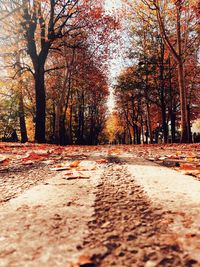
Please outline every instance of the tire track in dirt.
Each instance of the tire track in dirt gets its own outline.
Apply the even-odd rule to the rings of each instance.
[[[170,213],[164,211],[159,207],[154,207],[141,188],[136,184],[134,180],[128,172],[126,165],[120,163],[119,158],[111,158],[108,160],[110,161],[103,175],[101,184],[98,185],[98,189],[96,194],[95,211],[93,219],[89,224],[90,233],[88,237],[84,242],[85,251],[92,259],[95,265],[82,265],[85,266],[96,266],[107,267],[111,266],[124,267],[130,267],[134,266],[141,267],[161,267],[166,266],[170,267],[185,266],[183,267],[199,266],[196,261],[189,257],[187,253],[183,251],[176,239],[176,236],[169,230],[168,225],[172,219]]]
[[[43,164],[39,163],[38,163],[31,166],[25,166],[27,165],[17,166],[9,170],[9,169],[4,171],[0,171],[0,204],[6,203],[7,202],[11,199],[16,197],[23,193],[24,191],[29,189],[34,186],[38,185],[38,184],[43,182],[48,179],[52,176],[52,172],[50,170],[49,172],[49,167]]]
[[[82,179],[68,180],[62,171],[49,176],[45,182],[41,181],[39,185],[33,186],[9,201],[0,207],[0,267],[36,267],[40,266],[55,267],[67,267],[79,257],[80,252],[78,248],[83,241],[84,236],[88,236],[88,229],[87,224],[91,217],[94,211],[93,206],[95,198],[94,192],[94,188],[99,182],[102,170],[98,168],[89,179]]]

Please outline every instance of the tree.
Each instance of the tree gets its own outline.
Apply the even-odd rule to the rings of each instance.
[[[16,66],[17,70],[18,86],[19,106],[19,117],[20,125],[21,141],[22,143],[26,143],[28,140],[26,125],[25,116],[24,106],[23,89],[23,79],[22,74],[21,57],[20,53],[19,51],[16,55]]]
[[[150,8],[148,9],[154,10],[156,15],[158,24],[160,31],[161,36],[165,45],[169,51],[171,55],[177,64],[178,78],[180,97],[181,122],[181,142],[185,143],[190,141],[190,129],[188,123],[187,100],[187,96],[185,84],[184,64],[186,49],[188,49],[188,43],[186,48],[184,46],[184,37],[188,38],[187,33],[183,30],[188,27],[184,27],[185,23],[195,23],[191,19],[191,17],[183,23],[183,15],[184,9],[188,9],[192,8],[193,10],[192,4],[197,4],[197,1],[192,1],[191,5],[188,1],[176,0],[178,1],[165,1],[155,0],[151,1],[145,0],[140,0]],[[170,21],[174,23],[175,33],[173,37],[169,35],[170,29],[166,22],[168,21],[166,17],[167,12],[174,18]],[[175,37],[175,42],[173,41]]]
[[[83,21],[79,21],[74,19],[81,11],[78,6],[79,0],[71,1],[59,1],[51,0],[49,4],[45,1],[40,1],[34,0],[31,4],[28,0],[23,0],[24,5],[23,14],[23,21],[22,23],[24,31],[24,35],[27,42],[27,52],[31,59],[33,64],[35,85],[36,107],[36,116],[35,120],[36,124],[35,129],[35,140],[40,143],[45,142],[45,129],[46,107],[45,77],[45,66],[50,50],[57,49],[57,47],[53,47],[55,40],[63,38],[68,35],[72,35],[74,30],[84,26]]]

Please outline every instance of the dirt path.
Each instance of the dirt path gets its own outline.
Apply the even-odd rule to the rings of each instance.
[[[75,261],[78,257],[80,253],[78,248],[83,241],[83,237],[89,234],[87,224],[93,213],[93,205],[95,198],[93,190],[100,178],[101,169],[98,169],[93,177],[89,179],[67,180],[67,178],[62,172],[54,176],[46,173],[45,182],[38,185],[34,186],[17,197],[12,199],[0,208],[0,266],[12,267],[16,266],[46,266],[50,267],[61,266],[69,266],[71,262]],[[37,174],[33,172],[33,180]]]
[[[115,164],[110,164],[105,172],[97,194],[94,219],[90,223],[90,235],[85,242],[89,248],[88,253],[97,265],[104,267],[109,266],[116,266],[120,267],[125,266],[151,267],[160,266],[199,266],[197,262],[190,257],[182,248],[178,242],[176,234],[170,230],[168,226],[172,221],[172,214],[164,210],[159,206],[152,205],[149,199],[141,188],[127,170],[127,166],[121,164],[118,160],[114,160]]]
[[[128,153],[124,153],[119,156],[108,155],[108,149],[101,152],[96,152],[90,155],[91,165],[98,158],[107,158],[107,163],[103,160],[93,171],[80,178],[68,179],[64,172],[57,173],[50,171],[48,166],[36,166],[26,172],[1,176],[0,187],[3,193],[3,185],[8,192],[3,194],[0,212],[0,267],[34,267],[38,266],[57,267],[93,267],[97,266],[106,267],[112,266],[123,267],[154,267],[158,266],[181,267],[200,266],[199,254],[199,210],[200,196],[196,196],[200,189],[200,183],[187,176],[175,176],[176,172],[169,173],[164,168],[133,156]],[[184,203],[192,207],[192,217],[190,210],[184,210]],[[186,189],[187,185],[192,187],[196,194]],[[167,175],[171,175],[170,179],[177,178],[167,182]],[[180,187],[183,180],[184,186]],[[182,201],[177,199],[182,196]]]

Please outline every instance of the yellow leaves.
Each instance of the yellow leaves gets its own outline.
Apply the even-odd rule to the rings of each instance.
[[[96,165],[91,161],[86,161],[88,160],[80,162],[81,161],[76,161],[72,162],[69,166],[72,170],[66,173],[65,176],[69,177],[67,179],[67,180],[78,179],[89,179],[91,176],[91,171],[97,170],[96,169]]]
[[[192,162],[196,160],[195,158],[187,158],[187,161]]]
[[[118,119],[118,114],[114,113],[112,113],[108,118],[106,124],[106,126],[105,133],[110,143],[112,143],[115,139],[116,135],[123,132],[123,128],[120,124],[119,117]]]
[[[84,160],[86,161],[80,161],[76,160],[71,163],[58,165],[55,167],[50,169],[53,171],[63,171],[67,170],[66,174],[65,172],[64,175],[65,176],[63,179],[71,180],[78,179],[89,179],[91,176],[91,171],[95,171],[97,169],[96,167],[96,163],[92,162],[94,161],[90,161]]]
[[[123,152],[121,151],[123,150],[117,148],[110,150],[109,149],[109,154],[112,155],[119,155]]]

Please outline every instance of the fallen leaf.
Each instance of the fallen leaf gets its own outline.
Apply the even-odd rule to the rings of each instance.
[[[157,160],[154,158],[148,158],[148,160],[153,161]]]
[[[196,158],[190,158],[192,157],[188,158],[187,157],[187,161],[191,162],[196,161]]]
[[[181,164],[180,168],[178,169],[181,170],[196,170],[197,169],[194,165],[188,164]]]
[[[96,167],[94,166],[85,167],[83,166],[79,166],[77,169],[77,171],[91,171],[96,170]]]
[[[179,159],[179,156],[177,155],[169,155],[168,158],[171,159]]]
[[[185,175],[191,175],[199,177],[200,173],[198,170],[181,170],[181,173]]]
[[[70,170],[70,167],[69,166],[63,167],[65,166],[61,167],[57,167],[49,169],[52,171],[59,171]]]
[[[80,166],[76,169],[79,171],[89,171],[89,169],[85,167]]]
[[[10,162],[10,159],[8,158],[2,158],[4,159],[0,159],[0,165],[3,166],[8,166]]]
[[[91,260],[90,256],[86,255],[83,255],[79,257],[79,261],[78,262],[80,266],[80,267],[86,265],[84,266],[89,266],[87,267],[91,266],[95,266],[93,261]]]
[[[35,153],[36,152],[31,152],[28,156],[22,159],[22,161],[31,161],[31,160],[35,161],[39,160],[43,160],[46,156],[42,155],[42,156]]]
[[[64,174],[67,176],[72,175],[74,174],[72,173],[74,172],[70,171]]]
[[[167,159],[167,157],[159,157],[158,160],[162,160],[160,161]]]
[[[66,178],[63,178],[68,180],[81,179],[88,179],[91,177],[89,176],[78,175],[76,176],[75,174],[74,176],[70,176]]]
[[[187,238],[192,238],[196,236],[196,233],[188,233],[184,236]]]
[[[109,161],[105,159],[100,159],[95,161],[97,162],[95,163],[99,163],[99,164],[103,163],[107,163]]]
[[[80,165],[80,161],[75,161],[71,163],[70,166],[71,168],[75,168],[78,167],[79,163]]]
[[[106,223],[102,224],[101,228],[108,228],[106,227],[110,226],[111,223],[108,221],[109,222],[104,222]]]

